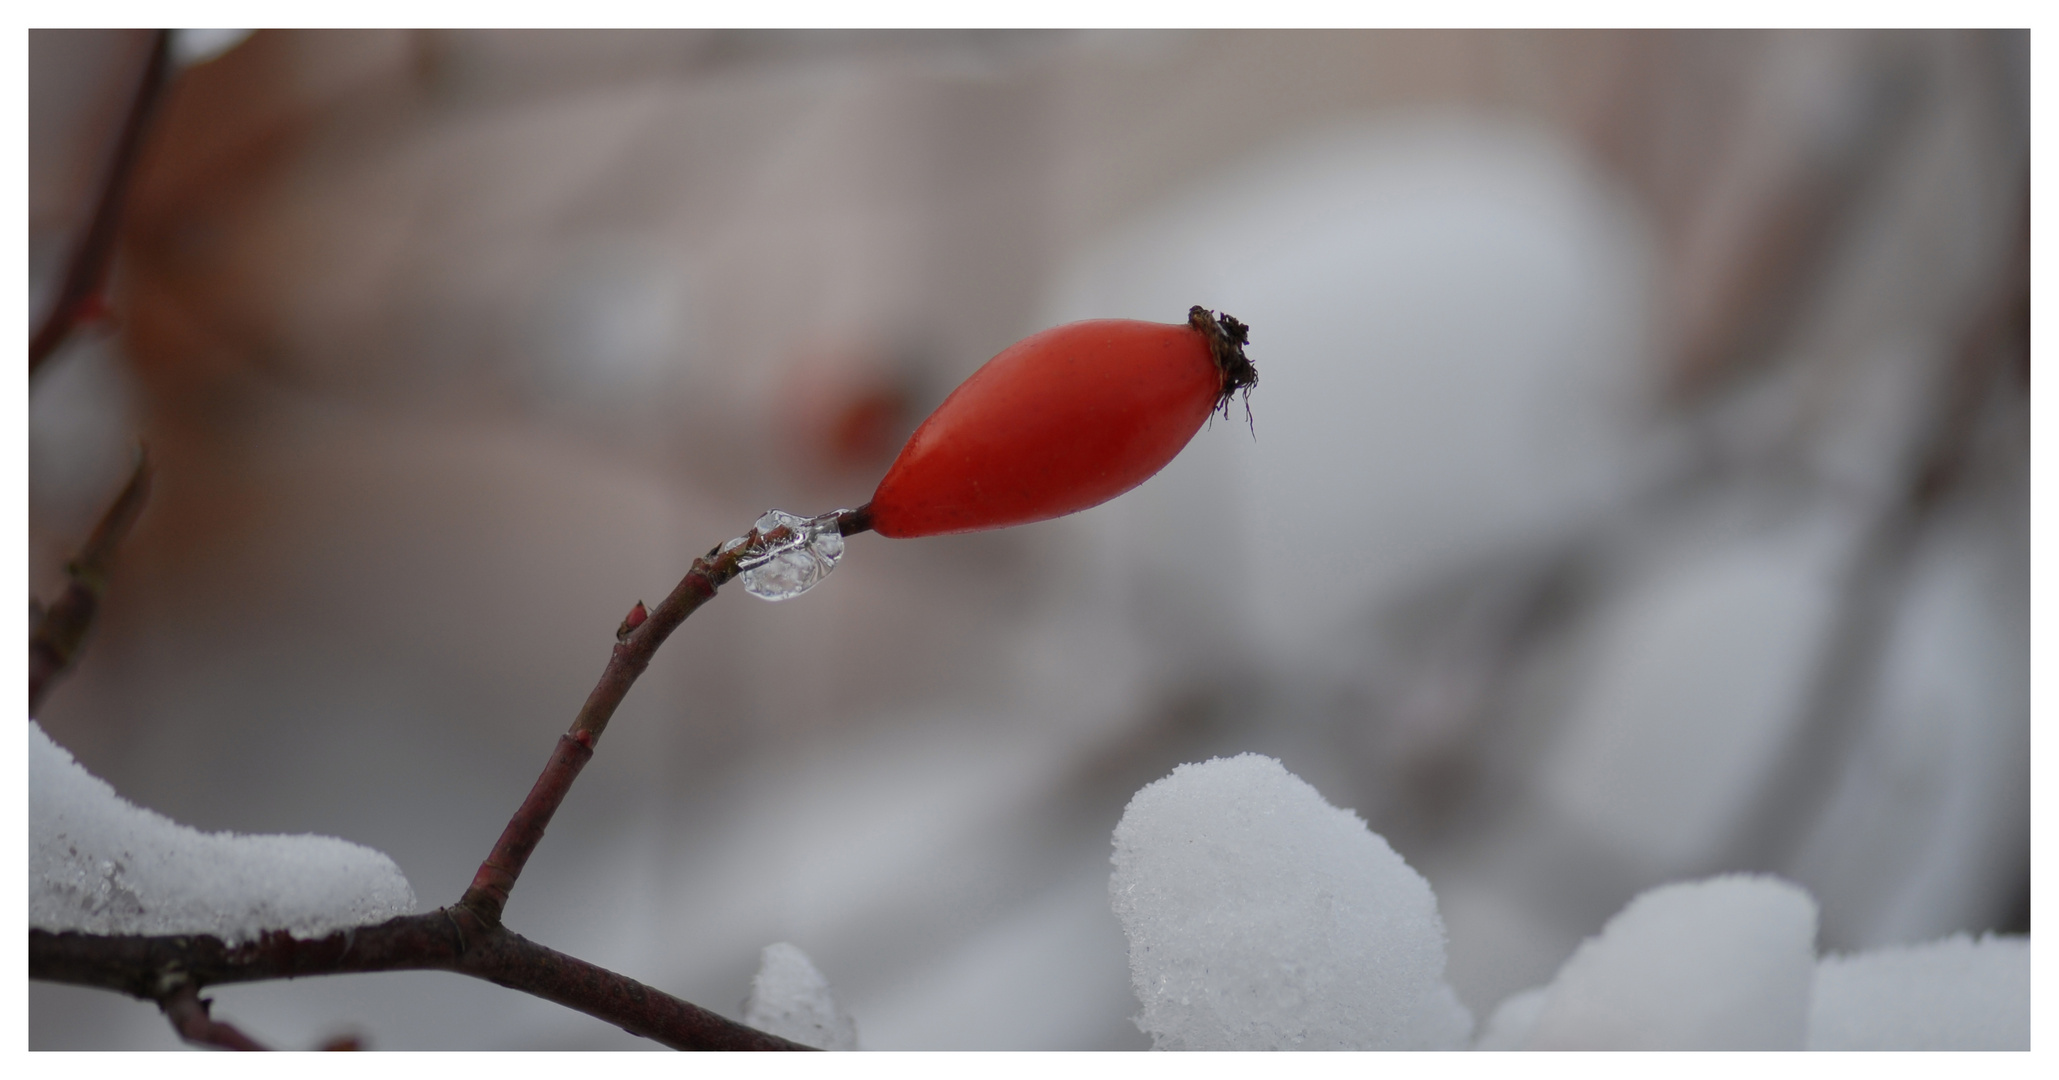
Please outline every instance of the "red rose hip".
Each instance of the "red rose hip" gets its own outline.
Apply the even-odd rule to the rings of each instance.
[[[1100,504],[1139,485],[1170,461],[1218,408],[1227,415],[1230,395],[1256,385],[1256,373],[1242,352],[1249,330],[1237,320],[1194,307],[1186,324],[1161,324],[1129,320],[1094,320],[1064,325],[1032,335],[998,354],[957,388],[913,434],[878,486],[868,509],[869,525],[884,536],[903,538],[984,530],[1055,518]]]

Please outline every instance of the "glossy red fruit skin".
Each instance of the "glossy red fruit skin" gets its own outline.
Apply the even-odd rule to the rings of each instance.
[[[1039,332],[1002,351],[959,386],[915,432],[880,483],[870,504],[871,526],[883,536],[904,538],[976,531],[1040,521],[1086,509],[1130,490],[1158,471],[1186,445],[1225,396],[1225,377],[1206,335],[1193,325],[1093,319]]]

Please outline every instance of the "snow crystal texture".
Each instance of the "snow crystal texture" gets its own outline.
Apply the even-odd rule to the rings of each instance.
[[[1920,946],[1882,948],[1848,956],[1827,956],[1818,963],[1809,1020],[1808,1047],[1825,1050],[2030,1050],[2030,962],[2028,938],[1985,936],[1977,940],[1961,934]]]
[[[1160,1049],[1423,1049],[1460,1047],[1469,1035],[1473,1020],[1445,981],[1445,933],[1431,886],[1355,814],[1329,805],[1313,788],[1271,758],[1249,754],[1183,766],[1136,793],[1115,831],[1111,900],[1128,938],[1133,987],[1144,1009],[1136,1021]]]
[[[826,980],[800,948],[783,941],[766,947],[745,1006],[744,1022],[757,1029],[824,1050],[857,1050],[857,1035],[854,1021],[838,1008]]]
[[[124,801],[107,783],[90,774],[32,720],[30,726],[30,926],[36,929],[122,935],[205,934],[237,945],[272,929],[310,938],[412,912],[416,895],[396,865],[383,853],[333,837],[204,833]]]
[[[1719,1049],[1803,1049],[1815,963],[1816,904],[1804,889],[1772,877],[1734,875],[1662,886],[1639,895],[1573,954],[1551,983],[1523,1044],[1529,1048],[1694,1050]]]

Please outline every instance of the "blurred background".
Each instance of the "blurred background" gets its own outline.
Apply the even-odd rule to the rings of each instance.
[[[1775,871],[1815,892],[1827,951],[2028,927],[2028,33],[950,32],[285,32],[181,37],[133,176],[107,303],[31,380],[29,584],[45,603],[144,439],[157,477],[80,665],[39,710],[48,733],[131,800],[203,829],[336,834],[392,854],[429,908],[456,898],[601,670],[620,618],[770,506],[808,515],[863,503],[907,432],[963,377],[1019,336],[1078,317],[1178,320],[1196,303],[1245,319],[1261,381],[1245,418],[1213,422],[1162,475],[1095,511],[1005,532],[905,541],[855,537],[836,576],[801,599],[768,605],[734,589],[682,627],[634,691],[513,895],[512,929],[735,1017],[765,944],[793,941],[824,971],[869,1048],[1142,1048],[1121,933],[1106,901],[1110,833],[1131,793],[1181,763],[1250,750],[1272,755],[1386,836],[1435,886],[1450,936],[1451,980],[1477,1016],[1538,982],[1640,889],[1724,870]],[[216,989],[217,1014],[286,1046],[356,1033],[374,1048],[636,1048],[650,1045],[580,1014],[458,975],[403,973]],[[148,32],[30,32],[30,317],[46,311],[85,227],[154,39]],[[31,985],[34,1048],[173,1047],[154,1006],[91,990]]]

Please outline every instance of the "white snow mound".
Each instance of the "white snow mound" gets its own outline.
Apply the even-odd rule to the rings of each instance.
[[[827,981],[800,948],[782,941],[765,947],[744,1011],[744,1023],[763,1031],[822,1050],[857,1050],[857,1035],[854,1021],[837,1006]]]
[[[1270,757],[1246,755],[1183,766],[1136,793],[1115,831],[1111,900],[1128,938],[1133,987],[1144,1009],[1136,1021],[1160,1049],[1432,1049],[1464,1046],[1473,1020],[1445,981],[1445,933],[1431,886],[1354,813],[1331,806],[1314,789]]]
[[[205,934],[236,945],[275,929],[310,938],[412,912],[416,902],[412,888],[392,860],[380,852],[333,837],[204,833],[123,800],[107,783],[90,774],[31,719],[29,741],[30,821],[29,909],[31,929],[118,935]]]
[[[1771,1050],[1804,1048],[1814,970],[1817,905],[1804,889],[1768,876],[1728,875],[1702,881],[1670,884],[1641,893],[1571,956],[1548,987],[1523,1046],[1534,1049]]]
[[[1962,933],[1924,945],[1883,948],[1845,956],[1826,956],[1817,964],[1808,1035],[1810,1050],[2030,1050],[2030,962],[2028,938],[1987,935],[1975,940]]]
[[[1473,1048],[1480,1051],[1502,1051],[1523,1049],[1529,1040],[1547,997],[1547,987],[1534,987],[1508,996],[1491,1014]]]

